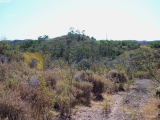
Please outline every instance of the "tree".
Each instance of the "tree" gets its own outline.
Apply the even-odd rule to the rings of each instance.
[[[96,40],[92,35],[91,39],[95,41]]]
[[[80,34],[80,30],[77,29],[76,32],[76,34]]]
[[[63,54],[65,50],[65,45],[62,43],[61,42],[59,48],[60,46],[60,57],[63,57]]]
[[[44,35],[43,38],[44,40],[48,40],[49,38],[49,36],[48,35]]]
[[[38,40],[45,40],[49,39],[49,36],[47,35],[42,36],[44,37],[40,36],[39,35]]]
[[[73,34],[74,34],[74,28],[72,27],[70,27],[70,33]]]
[[[82,33],[83,36],[85,34],[85,30],[82,30],[81,34]]]
[[[79,33],[78,36],[77,41],[79,42],[81,38]]]
[[[154,80],[159,83],[160,83],[160,78],[159,80],[160,76],[159,73],[157,71],[159,66],[157,62],[156,63],[156,59],[152,49],[151,48],[147,48],[147,51],[146,49],[142,49],[142,58],[144,59],[141,60],[141,64],[144,69],[149,72],[153,79]]]
[[[44,37],[40,36],[39,35],[38,40],[42,40],[43,38]]]
[[[39,35],[38,40],[43,38],[41,37],[43,36],[40,36]]]

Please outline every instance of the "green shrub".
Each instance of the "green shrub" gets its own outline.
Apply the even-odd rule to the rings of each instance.
[[[60,110],[61,114],[62,115],[66,114],[67,116],[71,114],[69,114],[71,110],[71,109],[73,106],[73,104],[71,104],[76,102],[76,96],[75,98],[76,92],[75,94],[73,90],[72,75],[66,73],[66,74],[63,75],[63,81],[57,82],[56,87],[56,96],[57,94],[56,101],[56,105],[59,110]]]
[[[103,107],[104,113],[108,113],[110,110],[110,99],[109,101],[106,97],[103,101]]]

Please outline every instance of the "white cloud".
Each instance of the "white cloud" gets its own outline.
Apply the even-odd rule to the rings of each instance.
[[[7,3],[13,1],[11,0],[0,0],[0,3]]]

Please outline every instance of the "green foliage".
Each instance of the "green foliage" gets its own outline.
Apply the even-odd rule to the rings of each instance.
[[[110,100],[106,98],[103,100],[103,107],[104,113],[108,113],[109,112],[111,108],[110,107]]]
[[[39,42],[37,41],[29,40],[31,41],[23,42],[25,43],[20,43],[20,49],[24,51],[27,51],[28,48],[35,45],[35,44]]]
[[[152,48],[160,48],[160,41],[155,41],[157,42],[152,42],[148,45]]]
[[[122,45],[122,49],[125,50],[127,48],[123,46]]]
[[[57,89],[57,103],[59,107],[61,114],[62,115],[66,113],[68,115],[70,114],[71,110],[73,104],[71,103],[74,103],[76,101],[76,97],[74,96],[72,88],[73,88],[72,77],[70,74],[66,74],[62,76],[64,77],[62,82],[58,82],[56,85]]]
[[[158,82],[160,82],[159,77],[159,72],[158,74],[157,70],[159,66],[159,62],[158,64],[155,58],[155,55],[152,49],[150,48],[146,48],[149,50],[147,52],[143,50],[142,52],[142,56],[144,60],[142,61],[141,62],[142,66],[145,70],[146,71],[150,73],[150,74],[153,78],[155,80]]]
[[[6,50],[7,51],[11,51],[12,50],[12,46],[6,41],[1,41],[0,44],[0,54],[4,54]]]

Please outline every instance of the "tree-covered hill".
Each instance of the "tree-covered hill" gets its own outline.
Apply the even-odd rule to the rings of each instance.
[[[93,37],[86,36],[83,32],[83,34],[81,34],[78,32],[73,32],[73,30],[71,30],[68,34],[63,36],[52,39],[47,40],[43,38],[39,38],[38,40],[32,40],[22,43],[17,43],[15,46],[19,47],[20,50],[24,52],[37,52],[43,55],[44,54],[49,54],[51,57],[56,58],[64,58],[69,59],[67,58],[72,58],[72,60],[80,59],[85,58],[100,58],[105,57],[110,58],[114,58],[119,55],[127,51],[136,49],[140,47],[140,44],[135,41],[124,40],[122,41],[107,40],[103,40],[95,41],[97,40]]]
[[[154,63],[158,69],[159,67],[160,69],[160,56],[159,51],[156,50],[151,48],[139,48],[134,50],[128,51],[126,52],[117,57],[118,59],[122,60],[126,58],[131,58],[130,54],[131,55],[132,53],[132,67],[138,71],[144,71],[144,67],[145,69],[144,65],[147,65],[145,66],[149,65],[153,66]]]

